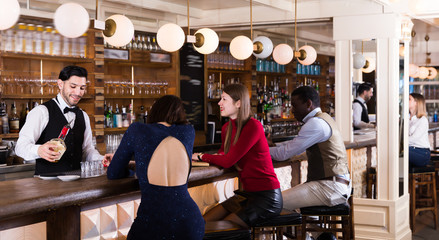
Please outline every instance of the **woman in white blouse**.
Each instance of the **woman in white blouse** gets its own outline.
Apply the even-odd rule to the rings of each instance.
[[[409,110],[410,114],[409,129],[409,163],[410,167],[422,167],[428,165],[430,162],[430,145],[428,135],[429,124],[428,122],[424,97],[420,94],[416,93],[411,93],[409,97]]]

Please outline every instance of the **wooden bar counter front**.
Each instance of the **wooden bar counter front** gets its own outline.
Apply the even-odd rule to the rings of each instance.
[[[91,178],[82,178],[76,181],[64,182],[60,180],[43,180],[39,178],[29,178],[0,182],[0,240],[9,239],[1,236],[3,231],[38,223],[45,223],[46,232],[42,233],[49,240],[95,239],[92,235],[88,237],[82,228],[83,214],[87,211],[102,210],[106,206],[117,205],[117,211],[122,202],[139,201],[140,195],[138,180],[134,177],[109,181],[105,175]],[[224,169],[213,166],[208,167],[193,167],[189,179],[189,187],[192,189],[206,186],[210,183],[215,183],[222,180],[228,181],[238,176],[235,169]],[[304,178],[301,173],[303,160],[306,160],[306,156],[302,154],[283,162],[273,162],[275,169],[283,170],[288,167],[287,174],[291,182],[286,185],[293,186],[302,182]],[[376,142],[373,136],[371,139],[364,139],[350,143],[345,143],[346,147],[353,149],[375,146]],[[111,232],[118,231],[117,227],[124,226],[124,232],[117,235],[124,235],[129,230],[130,222],[117,220],[116,229]],[[208,191],[201,189],[201,199],[204,200]],[[103,220],[95,222],[97,228],[102,228]],[[130,211],[135,213],[137,209],[129,206]],[[40,238],[30,237],[34,239],[44,239],[44,237]],[[114,239],[105,237],[99,239]],[[26,235],[24,239],[30,239]],[[99,232],[101,234],[100,230],[93,230]]]

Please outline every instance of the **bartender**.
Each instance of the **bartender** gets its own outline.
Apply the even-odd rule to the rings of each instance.
[[[371,84],[367,83],[363,83],[358,87],[357,92],[358,97],[353,101],[353,122],[354,130],[358,130],[364,128],[373,128],[376,126],[372,123],[370,123],[367,106],[366,103],[372,98],[373,94],[373,87]]]
[[[56,97],[36,107],[30,111],[26,118],[26,122],[19,133],[19,137],[15,149],[16,154],[26,160],[31,160],[36,159],[35,175],[55,174],[80,169],[80,161],[85,160],[103,159],[103,157],[94,147],[92,143],[92,135],[89,116],[77,106],[77,105],[85,93],[87,73],[86,69],[78,66],[67,66],[60,72],[58,82],[59,92]],[[54,138],[58,138],[61,132],[67,124],[71,128],[64,140],[67,147],[61,158],[59,160],[60,153],[54,150],[58,146],[48,141]]]

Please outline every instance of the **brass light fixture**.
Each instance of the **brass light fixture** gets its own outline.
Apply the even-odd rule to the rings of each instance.
[[[294,0],[294,10],[295,14],[294,23],[294,51],[286,44],[280,44],[274,49],[273,53],[273,57],[276,62],[283,65],[288,64],[295,56],[301,64],[305,65],[309,65],[313,63],[316,59],[317,55],[316,50],[312,46],[306,45],[298,49],[297,36],[297,0]]]
[[[252,10],[253,12],[252,4],[252,0],[250,0],[250,38],[242,35],[236,37],[231,41],[230,46],[230,51],[233,57],[239,60],[243,60],[249,58],[252,54],[259,58],[266,58],[272,53],[273,47],[272,41],[267,37],[263,36],[259,36],[253,40],[253,31]]]
[[[202,28],[196,31],[194,35],[190,35],[190,25],[189,0],[187,0],[187,17],[188,31],[187,42],[189,43],[193,43],[194,49],[199,52],[203,54],[209,54],[215,51],[217,48],[219,44],[219,40],[218,36],[215,31],[209,28]]]
[[[113,46],[120,47],[127,45],[132,39],[134,35],[134,27],[130,19],[125,16],[120,14],[116,14],[111,16],[106,19],[104,24],[99,20],[98,15],[98,8],[99,4],[98,0],[96,0],[96,6],[95,13],[96,19],[95,24],[95,28],[101,29],[103,31],[103,35],[106,42]]]

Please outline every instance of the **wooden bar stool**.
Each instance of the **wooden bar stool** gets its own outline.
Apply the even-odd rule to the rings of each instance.
[[[301,239],[301,229],[302,219],[301,214],[296,212],[283,209],[280,215],[261,222],[257,222],[252,228],[252,240],[256,239],[261,234],[265,234],[267,233],[271,234],[271,239],[276,240],[282,240],[284,235],[285,236],[290,239]],[[295,233],[293,237],[292,231],[292,227],[295,227]]]
[[[250,229],[243,228],[240,226],[230,221],[223,220],[221,221],[212,221],[206,222],[205,227],[205,234],[203,240],[250,240],[251,238]]]
[[[302,220],[302,239],[305,240],[306,236],[306,232],[331,232],[335,234],[342,233],[343,240],[355,239],[354,227],[353,218],[353,205],[352,194],[347,203],[340,204],[332,207],[324,206],[316,206],[301,208]],[[338,227],[339,223],[342,227]],[[316,216],[319,219],[315,219]]]
[[[436,176],[435,167],[416,167],[414,168],[410,168],[409,176],[409,180],[410,206],[410,223],[412,231],[415,232],[415,219],[417,215],[421,212],[426,211],[432,211],[434,219],[435,225],[435,229],[438,229],[437,216]]]

